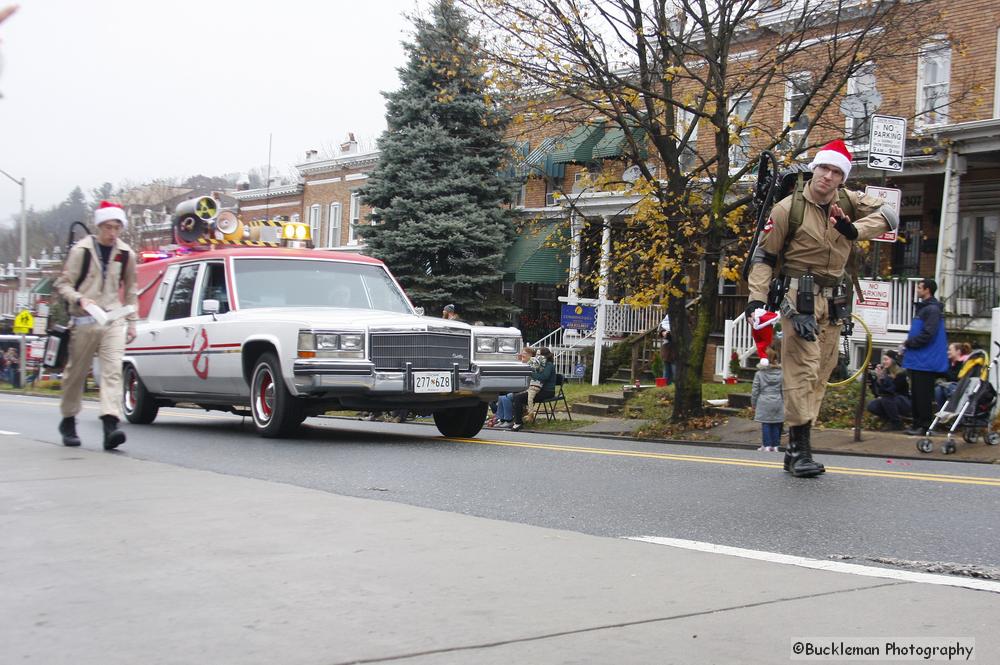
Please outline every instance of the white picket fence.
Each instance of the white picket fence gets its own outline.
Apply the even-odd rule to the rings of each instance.
[[[624,337],[636,333],[644,332],[659,325],[666,313],[666,308],[657,305],[639,308],[620,303],[606,306],[606,322],[603,346],[607,348]],[[593,348],[597,330],[581,331],[560,327],[539,340],[528,345],[533,348],[548,347],[553,353],[557,372],[567,377],[573,377],[576,365],[582,362],[584,351]]]

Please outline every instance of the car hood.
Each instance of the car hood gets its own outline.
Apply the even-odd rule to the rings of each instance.
[[[306,328],[347,330],[396,331],[421,332],[425,331],[448,332],[471,332],[471,326],[462,322],[409,314],[363,309],[337,308],[254,308],[231,313],[234,318],[243,319],[250,319],[264,323],[293,323]]]

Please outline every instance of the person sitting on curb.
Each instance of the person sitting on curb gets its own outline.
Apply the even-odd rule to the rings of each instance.
[[[881,364],[875,368],[875,391],[877,396],[867,404],[867,410],[884,421],[889,429],[896,431],[900,431],[904,429],[902,418],[910,416],[911,412],[911,404],[909,394],[909,387],[906,373],[899,365],[899,353],[893,350],[887,350],[884,355]]]

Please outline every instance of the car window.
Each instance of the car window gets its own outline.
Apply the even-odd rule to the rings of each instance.
[[[225,277],[225,265],[220,262],[206,263],[206,274],[203,280],[201,295],[197,304],[197,311],[198,315],[204,314],[202,301],[210,299],[218,300],[220,305],[218,312],[221,314],[229,311],[229,300]]]
[[[164,318],[167,320],[186,317],[190,316],[193,290],[198,271],[199,263],[182,267],[179,272],[168,301]]]
[[[408,301],[381,266],[322,260],[294,259],[239,259],[234,262],[234,274],[240,308],[290,307],[356,308],[411,313]]]

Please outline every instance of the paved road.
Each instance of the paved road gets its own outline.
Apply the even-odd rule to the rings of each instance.
[[[997,466],[825,456],[829,473],[817,480],[796,480],[780,471],[780,456],[747,451],[489,430],[470,440],[445,440],[432,427],[416,424],[398,425],[323,418],[310,419],[299,438],[284,440],[260,439],[236,416],[181,409],[163,409],[154,426],[131,426],[123,455],[240,476],[278,481],[348,496],[380,499],[464,514],[612,537],[657,536],[818,558],[842,558],[868,564],[873,559],[937,562],[1000,568],[1000,521],[1000,470]],[[52,399],[0,396],[1,428],[46,441],[56,441],[57,405]],[[100,433],[94,404],[90,403],[79,421],[86,448],[99,447]]]

